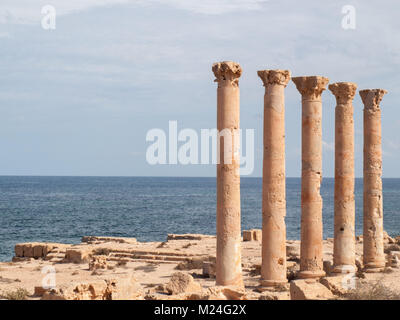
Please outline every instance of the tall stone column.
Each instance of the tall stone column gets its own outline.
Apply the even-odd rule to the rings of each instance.
[[[236,285],[243,286],[241,263],[241,236],[240,205],[240,172],[239,139],[240,100],[239,89],[239,77],[241,76],[242,70],[238,63],[227,61],[228,62],[215,63],[212,68],[218,84],[217,97],[217,127],[219,135],[218,140],[218,151],[219,159],[217,165],[217,245],[216,268],[216,285]]]
[[[300,267],[299,278],[315,278],[324,276],[323,265],[323,250],[322,199],[320,193],[320,187],[322,179],[322,105],[321,95],[329,81],[328,78],[317,76],[311,76],[307,77],[296,77],[292,79],[302,96],[302,171],[301,194],[301,236]]]
[[[348,273],[356,271],[355,262],[355,210],[354,187],[354,133],[353,106],[352,102],[356,93],[357,85],[349,82],[340,82],[329,85],[329,90],[335,95],[337,103],[335,110],[335,177],[334,200],[334,238],[333,273]]]
[[[364,107],[364,193],[363,240],[363,261],[366,272],[378,272],[383,270],[385,266],[385,261],[383,237],[383,213],[382,182],[381,178],[382,172],[381,124],[381,111],[379,105],[384,95],[388,91],[381,89],[370,89],[359,91]]]
[[[261,286],[274,286],[287,282],[286,259],[286,227],[285,223],[286,209],[285,168],[285,113],[284,90],[289,81],[291,76],[289,70],[263,70],[258,72],[258,75],[262,80],[265,87],[264,104],[264,146],[263,169],[262,210],[263,223],[262,226],[262,255],[261,278]]]

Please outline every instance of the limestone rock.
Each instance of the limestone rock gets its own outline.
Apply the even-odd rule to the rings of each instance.
[[[290,292],[288,291],[286,292],[264,292],[264,293],[260,295],[258,300],[290,300]]]
[[[185,270],[202,269],[203,267],[204,262],[204,258],[200,257],[196,257],[194,258],[189,259],[186,261],[182,262],[177,265],[176,269],[181,270]]]
[[[35,288],[35,292],[42,295],[42,300],[128,300],[143,299],[143,291],[141,287],[133,276],[131,276],[125,279],[111,280],[99,280],[88,283],[82,283],[62,286],[55,289],[43,290]]]
[[[396,244],[385,244],[384,249],[384,253],[390,253],[392,251],[400,251],[400,245]]]
[[[363,268],[363,264],[362,257],[359,257],[355,259],[355,264],[358,270],[362,270]]]
[[[203,300],[247,300],[246,292],[244,288],[243,287],[235,286],[216,286],[212,287],[209,287],[202,296],[203,296]]]
[[[58,286],[57,288],[48,290],[42,294],[42,300],[110,300],[109,290],[107,290],[107,282],[103,280],[95,281],[89,283],[85,283],[69,285]]]
[[[290,294],[291,300],[323,300],[332,299],[335,297],[330,290],[322,284],[311,279],[309,280],[294,280],[290,282]]]
[[[167,237],[167,241],[172,240],[201,240],[206,239],[215,238],[215,236],[198,234],[168,234]]]
[[[110,242],[124,243],[131,244],[135,244],[137,243],[137,239],[135,238],[130,238],[112,237],[92,236],[83,236],[81,241],[87,243],[91,244],[95,243]]]
[[[262,239],[262,230],[258,229],[253,229],[249,230],[244,230],[243,233],[243,241],[261,241]]]
[[[356,279],[351,277],[350,275],[339,275],[337,276],[329,277],[325,277],[320,280],[320,282],[334,294],[337,295],[343,295],[347,293],[348,291],[352,289],[351,284],[352,278],[355,284]]]
[[[286,246],[286,250],[287,260],[296,261],[298,261],[300,258],[300,245],[295,243],[291,244],[287,244]]]
[[[92,253],[92,251],[86,248],[79,248],[75,247],[77,248],[70,248],[66,250],[65,257],[65,262],[78,263],[85,263],[89,262],[90,257]]]
[[[289,281],[294,280],[296,276],[300,269],[300,265],[295,261],[287,261],[287,278]]]
[[[166,287],[166,289],[170,295],[175,295],[183,293],[188,293],[192,292],[201,291],[201,286],[199,283],[195,282],[192,276],[181,272],[177,272],[172,275],[172,276],[169,282]]]
[[[47,289],[42,288],[44,287],[39,286],[35,286],[34,289],[34,296],[38,297],[42,297],[47,291]]]
[[[109,281],[109,287],[111,290],[111,300],[143,300],[143,290],[141,286],[133,275],[132,275],[125,279],[113,280]]]
[[[329,276],[331,274],[333,266],[332,263],[332,261],[328,260],[324,260],[323,263],[323,269],[326,274],[327,275]]]
[[[203,262],[203,276],[205,276],[211,278],[215,278],[216,272],[216,267],[215,263],[211,262]]]
[[[400,251],[390,251],[389,255],[388,256],[388,266],[394,268],[400,268]]]
[[[390,244],[395,244],[396,242],[396,240],[394,238],[390,237],[386,231],[383,231],[384,242]]]
[[[15,253],[15,257],[20,258],[35,258],[33,259],[45,258],[53,249],[58,248],[61,250],[63,250],[70,245],[63,244],[51,243],[46,243],[33,242],[29,243],[22,243],[16,244],[14,249]]]
[[[92,257],[89,263],[89,270],[94,271],[94,270],[103,269],[107,269],[108,264],[107,261],[107,257],[105,256],[96,256]]]
[[[243,287],[231,286],[213,286],[215,287],[210,287],[205,290],[189,293],[183,293],[173,296],[175,300],[247,300],[252,297],[254,298],[254,294],[252,295],[247,294]],[[160,300],[159,296],[156,300]]]

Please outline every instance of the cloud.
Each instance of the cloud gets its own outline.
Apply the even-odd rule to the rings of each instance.
[[[161,126],[171,118],[185,121],[186,127],[196,127],[201,123],[207,127],[215,122],[215,87],[210,65],[216,61],[231,59],[240,63],[244,71],[240,81],[242,110],[241,119],[242,127],[257,128],[260,145],[262,140],[262,105],[264,90],[255,72],[260,69],[279,68],[291,69],[293,75],[325,75],[332,81],[355,81],[360,88],[381,87],[390,91],[382,103],[383,141],[389,166],[395,167],[399,148],[396,130],[400,123],[396,106],[400,93],[397,83],[400,59],[399,20],[396,15],[398,4],[392,0],[393,11],[379,4],[355,3],[357,14],[357,29],[344,31],[341,26],[341,5],[334,2],[320,3],[305,2],[300,5],[295,0],[279,1],[237,0],[79,0],[34,0],[3,0],[0,9],[0,21],[8,23],[0,33],[2,57],[0,64],[4,77],[0,91],[0,103],[3,115],[0,119],[0,129],[9,144],[13,142],[14,123],[20,123],[23,115],[31,130],[57,132],[60,122],[82,136],[89,132],[86,122],[100,133],[93,143],[109,140],[111,124],[115,124],[111,134],[123,141],[131,130],[139,133],[156,125]],[[286,109],[287,168],[292,175],[298,175],[301,162],[301,110],[300,95],[291,81],[285,91]],[[334,98],[327,89],[323,96],[324,128],[324,159],[333,169]],[[58,16],[56,32],[40,29],[41,7],[50,4],[56,7]],[[356,141],[362,142],[362,104],[357,94],[354,103]],[[362,161],[362,143],[355,143],[356,158]],[[132,142],[138,152],[142,150],[140,133]],[[70,152],[75,154],[87,151],[70,148]],[[143,174],[148,168],[138,167],[138,173]],[[55,164],[46,161],[47,166],[54,168]]]
[[[245,10],[258,10],[262,9],[262,4],[269,0],[204,0],[200,1],[196,0],[153,0],[151,1],[173,6],[177,8],[203,14],[221,14],[238,11]]]
[[[204,0],[200,1],[196,0],[107,0],[53,0],[50,5],[55,8],[58,16],[80,12],[91,8],[122,5],[137,5],[141,6],[158,5],[165,5],[184,10],[196,13],[215,15],[238,11],[258,10],[262,9],[262,4],[269,0]],[[0,24],[12,23],[21,24],[29,24],[38,23],[43,16],[41,10],[44,6],[49,5],[49,0],[39,0],[34,3],[30,0],[2,0],[2,6],[0,9]]]
[[[400,144],[396,142],[390,140],[386,142],[388,143],[387,144],[390,149],[396,150],[400,150]]]
[[[334,143],[330,143],[325,141],[322,141],[322,144],[323,150],[328,151],[334,151]]]
[[[0,32],[0,38],[11,38],[11,34],[7,32]]]
[[[122,4],[126,4],[130,2],[136,2],[140,3],[142,1],[124,0],[67,0],[69,1],[61,0],[54,0],[49,4],[49,0],[37,0],[33,4],[31,0],[21,0],[17,1],[13,0],[3,0],[0,10],[0,23],[32,24],[40,22],[40,21],[43,16],[41,11],[44,6],[51,5],[55,8],[58,16],[82,11],[94,7],[108,6]]]

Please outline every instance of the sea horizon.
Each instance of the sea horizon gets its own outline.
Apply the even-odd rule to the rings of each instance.
[[[82,236],[92,235],[97,236],[135,237],[140,241],[165,241],[168,233],[197,233],[215,235],[216,195],[216,177],[148,177],[70,176],[0,176],[0,261],[11,261],[15,244],[23,242],[40,241],[68,243],[79,243]],[[261,208],[262,194],[262,177],[241,177],[241,220],[242,230],[260,229],[262,220]],[[287,214],[286,219],[287,239],[300,240],[301,190],[301,177],[286,177],[286,186]],[[384,228],[391,235],[400,235],[400,214],[398,210],[398,200],[400,196],[400,178],[383,178]],[[321,193],[323,200],[323,238],[333,238],[333,201],[334,179],[326,177],[322,180]],[[363,178],[355,178],[356,225],[356,235],[362,234],[363,196]]]
[[[113,178],[133,178],[137,177],[140,178],[147,178],[145,177],[152,178],[215,178],[216,180],[216,176],[180,176],[172,175],[170,176],[166,175],[162,176],[158,175],[131,175],[133,176],[127,175],[51,175],[29,174],[22,175],[12,174],[2,174],[0,177],[103,177],[108,178],[106,177]],[[240,179],[255,178],[262,178],[262,176],[241,176]],[[286,179],[296,178],[301,179],[301,176],[285,176]],[[400,177],[386,177],[382,176],[382,179],[400,179]],[[322,176],[323,179],[334,179],[334,177],[330,176]],[[355,179],[363,179],[363,176],[356,176]]]

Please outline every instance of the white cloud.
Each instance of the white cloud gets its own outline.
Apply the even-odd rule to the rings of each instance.
[[[387,144],[391,150],[392,149],[395,150],[399,150],[400,148],[400,144],[396,142],[389,140],[388,139]]]
[[[0,32],[0,38],[11,38],[11,34],[7,32]]]
[[[322,146],[325,151],[334,151],[334,144],[333,142],[331,143],[324,141],[322,141]]]
[[[63,15],[81,11],[94,7],[123,4],[131,2],[140,2],[142,1],[128,0],[67,0],[69,1],[61,0],[55,0],[51,1],[47,0],[37,0],[33,4],[31,0],[2,0],[2,5],[0,9],[0,23],[7,23],[30,24],[39,22],[43,16],[41,12],[42,7],[49,5],[54,6],[58,15]]]
[[[262,4],[269,0],[204,0],[200,1],[196,0],[67,0],[52,0],[51,3],[47,0],[38,0],[34,3],[30,0],[2,0],[2,6],[0,9],[0,23],[7,23],[30,24],[39,22],[42,17],[41,10],[43,6],[50,5],[54,6],[59,16],[78,12],[96,7],[112,6],[128,4],[134,4],[143,6],[154,5],[165,5],[201,14],[221,14],[238,11],[258,10],[262,9]]]
[[[151,1],[174,6],[174,7],[191,11],[198,13],[207,14],[223,14],[225,13],[243,10],[258,10],[262,9],[262,4],[269,0],[200,0],[151,0]]]

